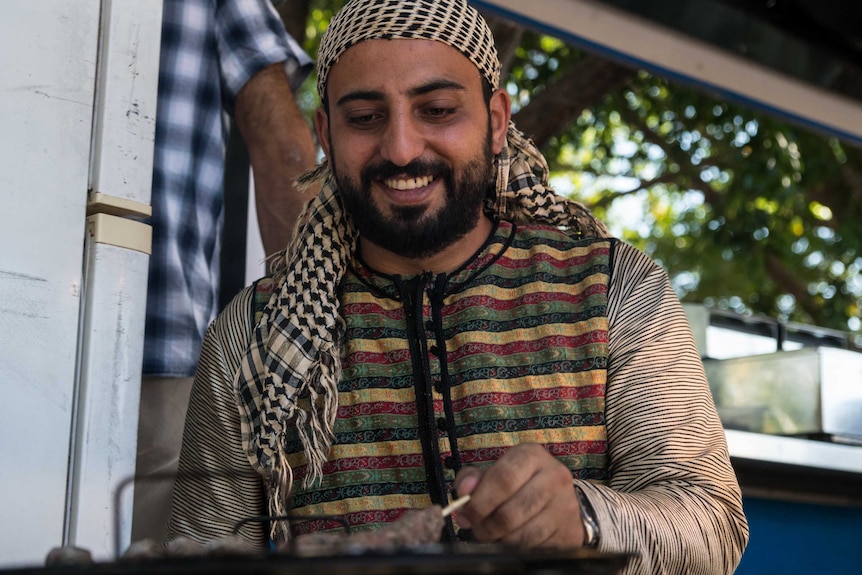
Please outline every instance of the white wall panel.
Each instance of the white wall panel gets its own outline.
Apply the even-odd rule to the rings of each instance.
[[[99,0],[3,0],[0,22],[0,53],[4,54],[0,82],[0,317],[0,387],[4,396],[0,406],[0,513],[4,527],[0,541],[0,566],[42,563],[49,548],[62,542],[74,385],[86,199],[100,11]]]

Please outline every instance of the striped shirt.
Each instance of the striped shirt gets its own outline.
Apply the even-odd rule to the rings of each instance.
[[[298,492],[292,502],[297,513],[341,513],[353,524],[391,521],[406,509],[440,501],[462,463],[491,464],[506,446],[525,441],[540,443],[566,463],[595,512],[601,531],[601,550],[635,552],[640,556],[627,567],[630,573],[732,573],[749,536],[739,489],[731,466],[724,436],[685,316],[664,272],[642,253],[614,240],[574,240],[552,228],[501,223],[485,248],[461,270],[449,276],[402,279],[376,275],[358,262],[342,283],[341,297],[347,330],[335,444],[321,484]],[[232,382],[253,326],[252,290],[242,292],[209,329],[196,379],[180,463],[183,474],[198,469],[251,469],[241,444],[239,417]],[[170,532],[204,541],[229,533],[240,518],[263,513],[266,497],[260,479],[254,474],[177,482]],[[287,449],[298,474],[304,469],[296,438],[288,438]],[[259,524],[241,531],[252,540],[264,544],[264,529]],[[327,523],[309,523],[302,530],[331,527]]]

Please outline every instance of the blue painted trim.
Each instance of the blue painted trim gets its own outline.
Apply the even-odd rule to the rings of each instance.
[[[862,539],[862,507],[825,505],[745,497],[743,503],[750,529],[750,541],[735,575],[810,575],[817,574],[842,575],[859,575],[862,571],[862,548],[859,544]]]
[[[711,92],[718,96],[743,105],[758,109],[772,115],[804,126],[825,136],[834,136],[862,147],[862,134],[856,134],[825,125],[810,118],[792,113],[764,102],[666,68],[623,52],[610,48],[606,45],[585,39],[570,32],[547,24],[483,0],[471,0],[472,5],[506,19],[517,22],[538,32],[559,38],[571,44],[636,68],[641,68],[676,81]]]

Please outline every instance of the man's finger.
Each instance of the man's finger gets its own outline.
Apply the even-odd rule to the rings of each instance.
[[[507,534],[510,529],[523,521],[517,500],[511,501],[524,487],[537,471],[536,462],[541,460],[540,453],[549,454],[539,446],[530,447],[524,445],[511,448],[492,466],[483,470],[467,468],[463,469],[456,478],[455,485],[459,495],[472,494],[471,501],[458,516],[458,523],[461,527],[473,529],[476,536],[483,541],[493,541]]]
[[[475,490],[481,479],[483,474],[483,470],[477,467],[469,466],[465,466],[459,472],[455,479],[454,485],[457,496],[461,497],[472,494]],[[467,515],[465,509],[469,504],[453,515],[456,522],[461,528],[468,529],[472,528],[472,524]]]
[[[465,495],[472,494],[479,482],[483,474],[483,470],[477,467],[471,466],[464,466],[459,472],[455,479],[454,485],[456,493],[460,497]]]

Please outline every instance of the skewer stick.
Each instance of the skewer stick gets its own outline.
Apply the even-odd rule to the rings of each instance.
[[[470,501],[471,497],[469,494],[463,496],[449,504],[449,505],[442,509],[442,516],[445,517],[451,514],[459,509],[465,505]]]

